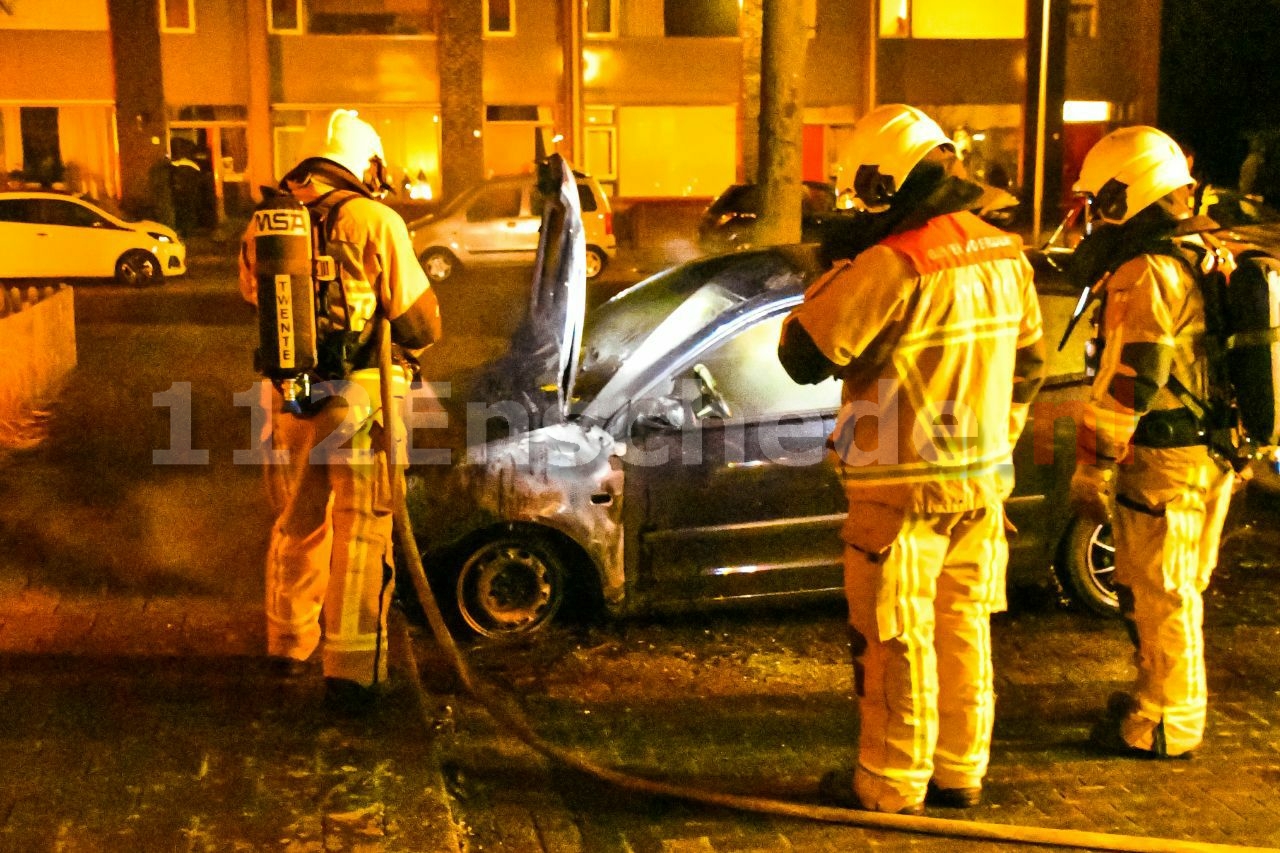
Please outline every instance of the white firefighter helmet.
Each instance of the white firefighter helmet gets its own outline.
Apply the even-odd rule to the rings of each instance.
[[[1158,129],[1147,126],[1133,126],[1117,129],[1100,140],[1086,153],[1074,191],[1091,195],[1095,214],[1106,223],[1121,224],[1174,191],[1193,183],[1186,156],[1174,140]]]
[[[855,125],[850,138],[847,158],[852,161],[854,195],[860,206],[873,211],[885,208],[915,167],[930,152],[940,146],[955,146],[936,122],[920,110],[904,104],[885,104],[864,115]]]
[[[358,113],[354,110],[336,109],[329,116],[324,140],[311,156],[327,159],[345,168],[362,182],[367,182],[367,175],[374,160],[378,161],[378,172],[385,163],[381,139],[376,131],[369,123],[358,117]]]

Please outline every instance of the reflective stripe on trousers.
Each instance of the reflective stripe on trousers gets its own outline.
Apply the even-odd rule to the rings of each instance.
[[[1229,506],[1233,475],[1212,459],[1204,447],[1157,449],[1137,447],[1130,462],[1121,466],[1117,488],[1121,500],[1115,513],[1116,583],[1132,592],[1133,612],[1124,614],[1133,627],[1137,642],[1135,660],[1138,671],[1134,694],[1138,706],[1122,723],[1121,734],[1130,746],[1175,756],[1197,748],[1203,737],[1207,707],[1207,680],[1204,660],[1202,596],[1217,562],[1221,531]]]
[[[267,556],[266,603],[268,654],[305,658],[315,650],[321,640],[320,613],[324,612],[323,674],[368,685],[386,679],[387,664],[386,617],[392,591],[392,519],[386,459],[379,449],[381,429],[368,406],[349,405],[339,397],[311,418],[300,418],[279,414],[278,404],[273,410],[273,449],[288,452],[286,464],[266,466],[267,485],[277,514]]]
[[[987,771],[994,714],[994,691],[989,616],[1005,607],[1004,584],[1008,553],[1001,508],[952,513],[907,514],[889,546],[879,557],[849,545],[844,549],[845,587],[851,626],[866,643],[854,643],[861,728],[855,790],[865,807],[893,812],[922,800],[931,777],[941,787],[979,787]],[[851,518],[878,518],[851,504]]]

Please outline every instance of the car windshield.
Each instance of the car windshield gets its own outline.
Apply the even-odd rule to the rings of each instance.
[[[663,356],[697,338],[723,316],[782,289],[793,288],[798,292],[819,270],[816,247],[797,245],[713,257],[664,271],[623,292],[587,315],[582,358],[574,394],[580,405],[594,399],[609,383],[643,375]]]
[[[126,214],[119,206],[117,202],[111,197],[101,198],[84,194],[83,200],[114,216],[122,221],[130,223],[137,223],[143,221],[140,218]]]
[[[709,208],[710,212],[716,214],[727,212],[755,212],[758,207],[758,190],[755,184],[739,184],[730,186],[715,199]]]

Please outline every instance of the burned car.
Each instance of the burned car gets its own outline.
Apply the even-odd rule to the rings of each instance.
[[[842,585],[840,526],[847,511],[842,487],[823,457],[840,401],[840,384],[797,385],[784,373],[776,354],[782,321],[825,267],[820,249],[814,244],[773,247],[696,260],[647,278],[582,318],[584,290],[571,193],[562,193],[563,221],[548,220],[538,264],[529,323],[494,376],[510,380],[492,382],[472,409],[506,429],[500,437],[476,441],[456,465],[413,467],[409,476],[410,509],[436,595],[464,630],[492,638],[534,632],[560,615],[682,607],[805,596],[840,596]],[[1015,454],[1016,488],[1006,507],[1017,534],[1011,537],[1011,573],[1039,573],[1087,554],[1095,526],[1076,523],[1063,509],[1074,460],[1075,422],[1085,390],[1076,347],[1057,358]],[[1049,336],[1055,341],[1075,300],[1074,290],[1042,294]],[[1105,582],[1091,582],[1099,599],[1090,605],[1107,610]]]

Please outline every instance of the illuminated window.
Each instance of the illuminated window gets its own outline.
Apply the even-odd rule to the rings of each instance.
[[[195,26],[194,0],[160,0],[161,28],[162,32],[194,33]]]
[[[614,36],[618,35],[618,0],[585,0],[585,31],[588,36],[599,37]]]
[[[422,35],[435,33],[438,0],[396,0],[395,4],[382,0],[305,0],[307,12],[307,29],[312,34],[343,35]]]
[[[485,35],[511,36],[515,34],[515,0],[484,0],[484,11]]]
[[[879,19],[879,36],[884,37],[906,37],[910,35],[910,0],[881,0]]]
[[[1111,103],[1103,101],[1076,101],[1068,100],[1063,103],[1062,115],[1064,123],[1098,123],[1110,121],[1111,116]]]
[[[1067,33],[1069,37],[1084,38],[1098,38],[1098,13],[1097,0],[1071,0],[1068,15]]]
[[[664,0],[664,19],[665,35],[669,37],[722,37],[739,35],[739,19],[740,9],[738,0]]]
[[[1024,0],[880,0],[879,32],[882,37],[902,37],[944,39],[1023,39],[1026,34],[1026,9]]]
[[[268,13],[269,17],[268,27],[271,33],[300,33],[302,26],[302,18],[300,6],[301,0],[271,0]]]

